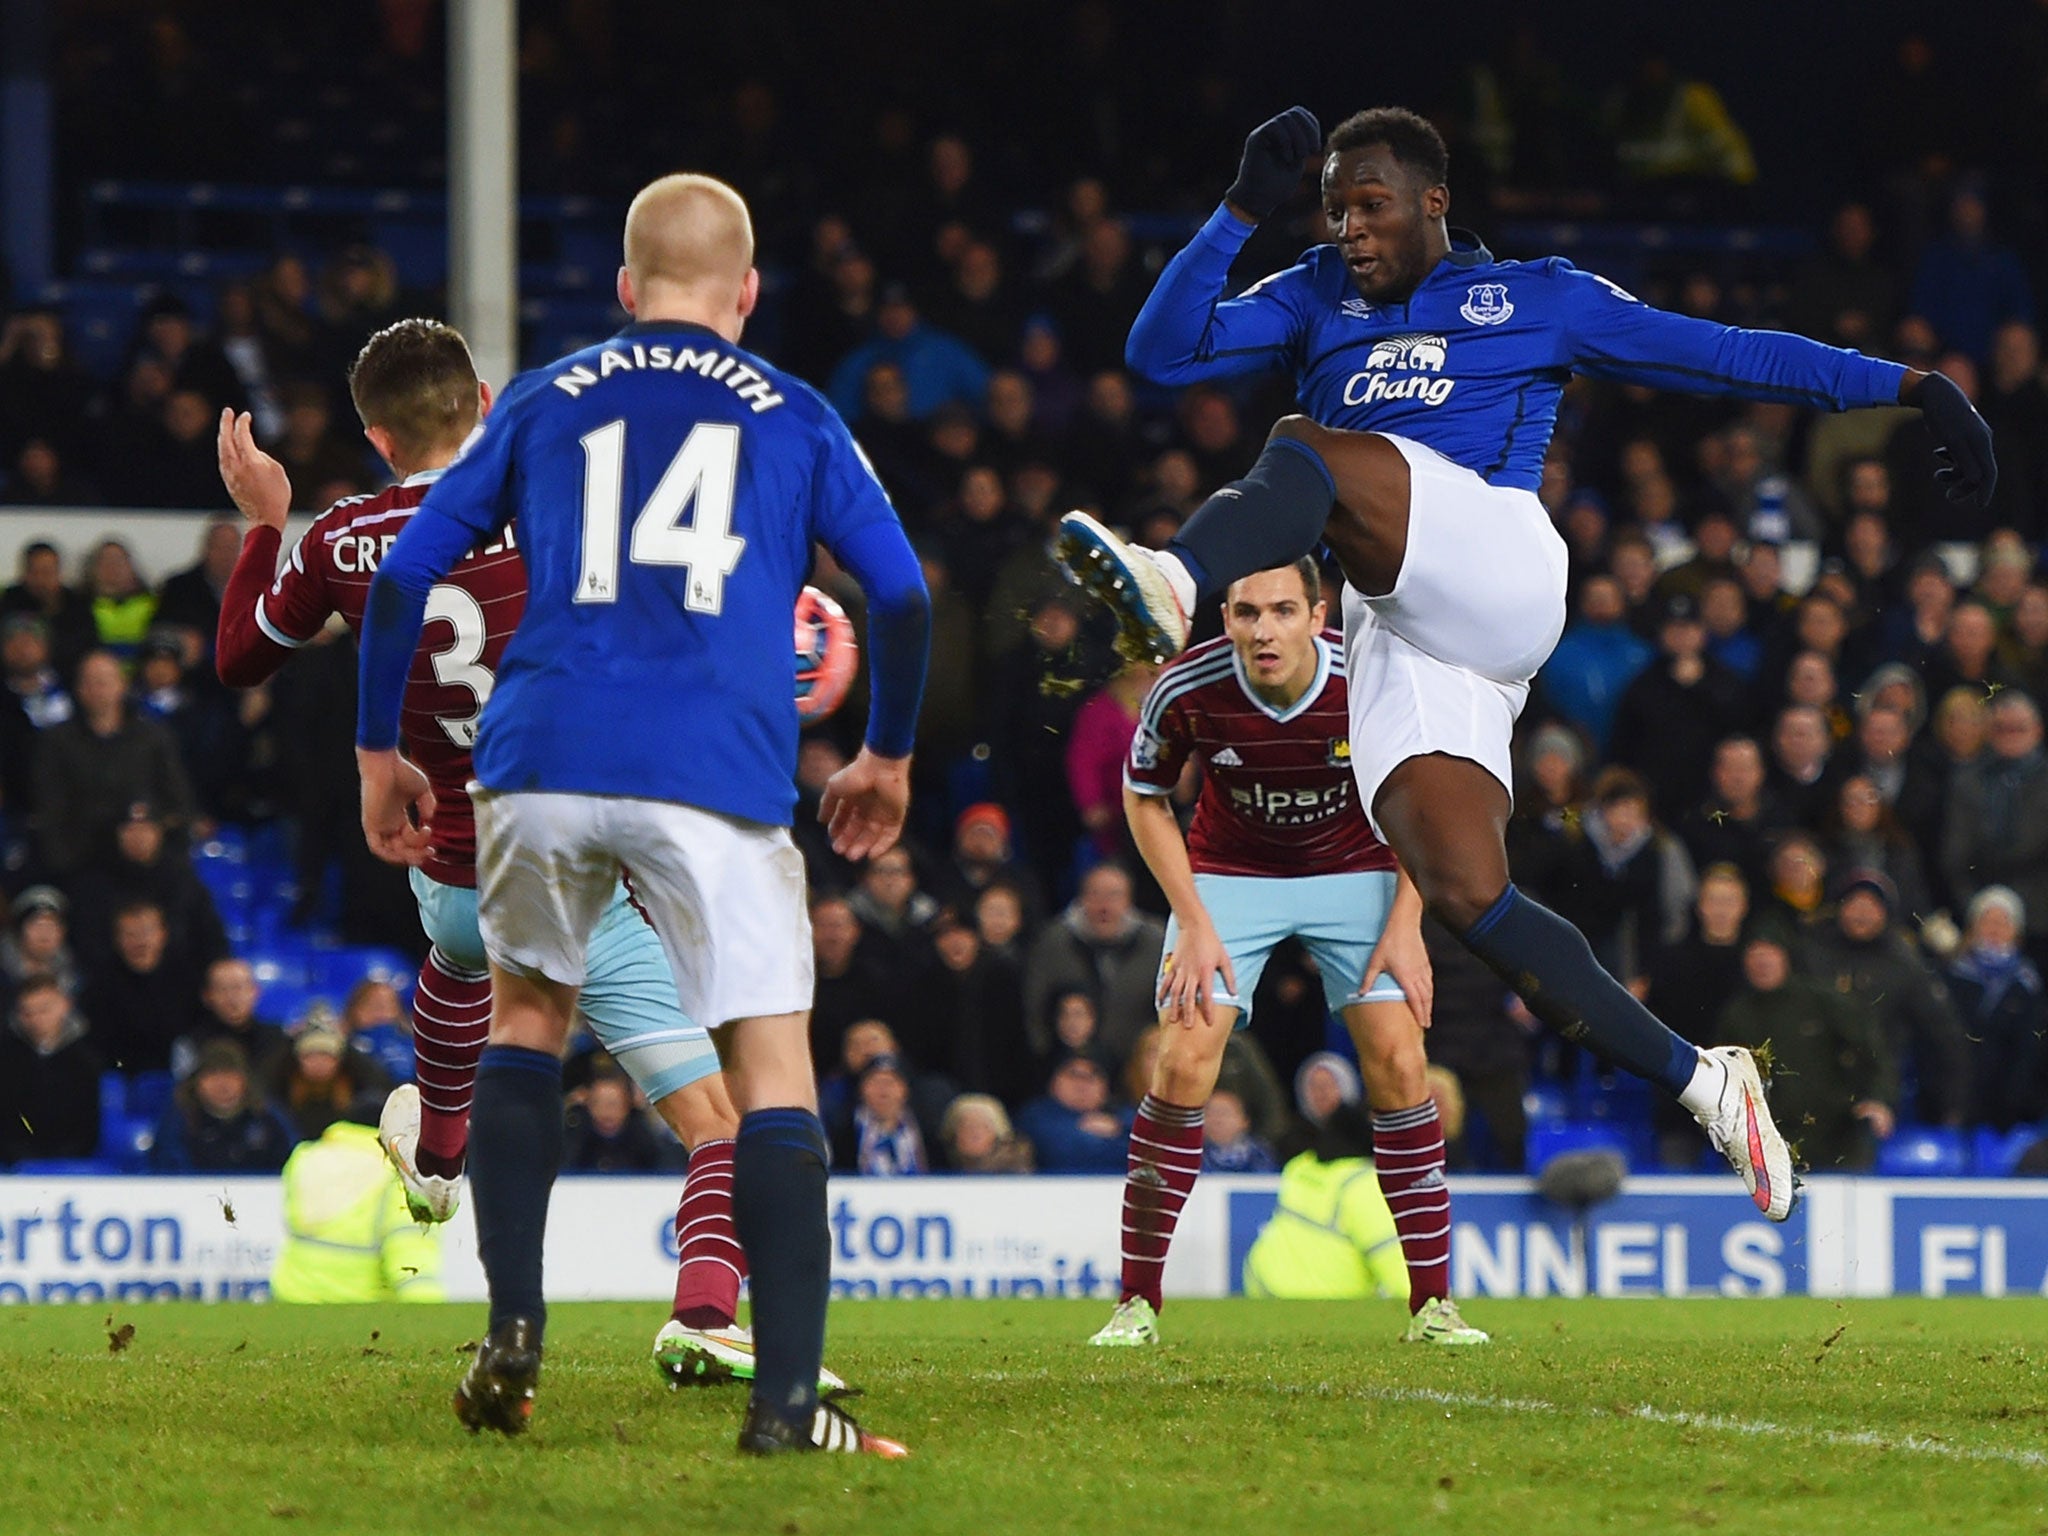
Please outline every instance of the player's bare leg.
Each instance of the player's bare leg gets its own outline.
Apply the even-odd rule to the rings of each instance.
[[[1122,1265],[1120,1302],[1110,1320],[1089,1341],[1096,1346],[1140,1346],[1156,1343],[1163,1270],[1177,1222],[1199,1173],[1202,1158],[1205,1106],[1219,1077],[1223,1056],[1239,1014],[1235,1008],[1212,1003],[1204,1015],[1188,1020],[1161,1012],[1161,1047],[1149,1091],[1140,1104],[1130,1133],[1122,1209]]]
[[[1728,1049],[1703,1052],[1670,1031],[1597,962],[1578,929],[1517,890],[1510,881],[1504,838],[1510,805],[1506,789],[1486,769],[1466,758],[1432,754],[1409,758],[1388,777],[1375,802],[1375,817],[1432,912],[1526,1002],[1539,1021],[1671,1092],[1695,1117],[1744,1182],[1757,1206],[1774,1220],[1786,1220],[1798,1196],[1787,1147],[1771,1121],[1761,1081],[1748,1052]]]
[[[732,1219],[733,1153],[740,1119],[721,1073],[712,1073],[660,1098],[653,1106],[689,1152],[689,1165],[675,1223],[679,1267],[671,1318],[658,1333],[653,1350],[654,1365],[671,1387],[754,1378],[755,1356],[751,1331],[735,1321],[739,1290],[746,1277],[746,1260]],[[844,1388],[844,1380],[821,1366],[819,1384],[821,1392]]]
[[[561,1054],[574,1018],[577,987],[515,972],[491,965],[493,1004],[490,1038],[479,1069],[470,1129],[469,1167],[481,1260],[486,1274],[491,1306],[489,1329],[454,1396],[455,1412],[473,1432],[487,1426],[506,1434],[522,1433],[533,1411],[545,1317],[542,1280],[542,1254],[549,1199],[560,1161],[562,1144]]]
[[[734,1157],[733,1194],[735,1222],[750,1271],[757,1370],[738,1446],[754,1455],[811,1450],[866,1452],[891,1457],[906,1455],[905,1447],[864,1430],[829,1394],[821,1397],[817,1389],[823,1349],[831,1251],[826,1215],[826,1171],[830,1159],[816,1110],[815,1083],[808,1042],[808,1011],[740,1019],[711,1030],[739,1121]]]
[[[1422,1027],[1405,1000],[1352,1004],[1342,1014],[1357,1050],[1372,1121],[1375,1173],[1399,1231],[1409,1277],[1411,1322],[1405,1337],[1410,1341],[1456,1346],[1487,1343],[1488,1335],[1465,1324],[1449,1294],[1450,1198],[1445,1176],[1445,1150],[1439,1114],[1427,1086],[1427,1060]]]

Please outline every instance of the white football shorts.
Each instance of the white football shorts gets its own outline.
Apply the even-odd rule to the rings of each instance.
[[[1395,768],[1411,757],[1440,753],[1477,761],[1512,794],[1511,735],[1532,679],[1563,633],[1566,609],[1567,549],[1538,498],[1527,490],[1494,486],[1425,445],[1384,433],[1410,464],[1411,494],[1408,542],[1402,569],[1391,593],[1368,599],[1347,584],[1342,597],[1353,771],[1369,817],[1378,792]]]
[[[787,830],[673,802],[552,792],[473,792],[478,832],[479,924],[489,959],[505,969],[579,987],[586,983],[589,941],[621,878],[666,952],[683,1015],[711,1030],[740,1018],[804,1012],[812,1005],[813,963],[803,860]]]

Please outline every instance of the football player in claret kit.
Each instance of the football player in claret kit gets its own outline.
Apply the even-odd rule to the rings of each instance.
[[[500,660],[474,748],[479,923],[492,981],[492,1022],[472,1109],[468,1171],[492,1316],[455,1399],[464,1423],[517,1433],[532,1413],[545,1328],[541,1248],[562,1142],[560,1053],[588,975],[593,935],[622,875],[661,941],[684,1014],[710,1029],[741,1117],[733,1156],[733,1209],[751,1281],[756,1370],[738,1444],[751,1453],[811,1450],[904,1454],[817,1391],[830,1269],[824,1139],[807,1039],[814,978],[802,859],[790,836],[798,729],[790,618],[819,542],[867,593],[872,687],[866,746],[827,786],[820,807],[840,856],[860,860],[894,845],[907,813],[910,755],[926,662],[930,609],[918,562],[886,497],[842,421],[818,393],[737,346],[759,292],[750,219],[738,193],[709,177],[672,175],[644,187],[627,212],[619,299],[634,321],[616,336],[514,380],[476,441],[445,473],[383,558],[370,591],[363,634],[358,734],[365,836],[380,857],[416,864],[435,838],[432,787],[396,751],[405,681],[437,583],[471,550],[515,527],[528,578],[527,610]]]
[[[491,990],[477,918],[474,820],[467,791],[478,716],[493,691],[497,666],[526,605],[526,571],[509,532],[468,552],[429,595],[426,629],[405,686],[401,727],[408,756],[429,778],[438,801],[432,844],[410,876],[430,947],[413,999],[416,1082],[393,1090],[381,1118],[379,1138],[418,1220],[443,1223],[459,1204],[473,1090],[489,1023]],[[345,499],[319,517],[278,567],[291,490],[284,468],[254,443],[250,416],[223,412],[218,449],[224,481],[251,525],[223,598],[216,647],[219,674],[230,686],[253,686],[269,678],[335,614],[360,635],[368,590],[383,555],[474,431],[492,401],[457,330],[435,321],[409,318],[369,339],[350,371],[350,390],[369,439],[400,479],[382,492]],[[734,1316],[746,1266],[732,1218],[732,1156],[738,1121],[707,1032],[682,1014],[660,942],[622,889],[614,893],[595,938],[580,1006],[599,1040],[676,1133],[691,1155],[677,1216],[678,1276],[672,1315],[655,1342],[654,1361],[672,1383],[752,1376],[753,1344]]]
[[[1229,1032],[1248,1021],[1252,996],[1273,947],[1298,936],[1318,962],[1328,1005],[1342,1016],[1357,1046],[1372,1116],[1376,1172],[1400,1235],[1411,1286],[1409,1340],[1449,1345],[1484,1344],[1487,1335],[1465,1324],[1448,1293],[1450,1216],[1442,1129],[1426,1081],[1431,974],[1420,931],[1421,899],[1360,811],[1354,783],[1344,656],[1337,636],[1323,631],[1327,610],[1315,561],[1304,559],[1239,579],[1225,594],[1225,636],[1191,649],[1160,674],[1145,702],[1126,765],[1124,806],[1135,843],[1173,907],[1160,974],[1162,1050],[1131,1131],[1123,1206],[1122,1300],[1092,1342],[1104,1346],[1153,1344],[1166,1251],[1202,1160],[1204,1105],[1215,1086]],[[1191,759],[1202,766],[1203,787],[1185,840],[1168,798]]]
[[[1134,547],[1079,512],[1064,518],[1059,551],[1073,573],[1118,611],[1126,649],[1163,658],[1181,649],[1197,596],[1328,543],[1348,579],[1342,602],[1355,769],[1363,805],[1434,913],[1551,1027],[1664,1088],[1692,1113],[1770,1219],[1785,1220],[1798,1195],[1788,1148],[1772,1121],[1755,1061],[1741,1048],[1697,1049],[1673,1034],[1597,963],[1579,931],[1512,885],[1505,852],[1512,725],[1563,626],[1567,551],[1535,494],[1562,390],[1574,370],[1629,383],[1834,409],[1902,404],[1921,408],[1951,497],[1988,502],[1996,479],[1989,429],[1951,380],[1785,334],[1738,329],[1658,311],[1567,261],[1498,262],[1473,235],[1448,228],[1447,150],[1433,126],[1402,108],[1373,109],[1346,120],[1324,141],[1313,115],[1295,107],[1255,129],[1225,202],[1163,271],[1126,343],[1133,371],[1164,385],[1290,369],[1307,415],[1283,418],[1251,472],[1212,495],[1160,554]],[[1228,268],[1259,220],[1276,211],[1318,156],[1328,243],[1231,299]]]

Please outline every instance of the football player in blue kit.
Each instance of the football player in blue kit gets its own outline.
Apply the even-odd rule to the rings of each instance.
[[[821,542],[868,594],[872,701],[864,750],[826,786],[822,807],[836,852],[855,861],[887,850],[901,834],[929,634],[929,598],[901,524],[843,422],[820,394],[737,346],[759,292],[750,219],[739,194],[711,177],[675,175],[644,187],[627,212],[619,300],[634,321],[614,337],[512,381],[478,437],[435,485],[383,559],[367,601],[358,735],[365,833],[379,856],[410,863],[430,844],[433,802],[422,778],[394,751],[404,684],[433,584],[464,555],[515,520],[528,575],[527,607],[499,665],[474,748],[479,925],[492,978],[492,1024],[475,1091],[468,1166],[491,1322],[454,1400],[464,1423],[516,1434],[531,1415],[545,1325],[541,1243],[562,1141],[560,1063],[595,927],[621,877],[666,950],[683,1013],[709,1028],[741,1119],[733,1153],[734,1220],[750,1269],[757,1364],[739,1448],[905,1454],[817,1393],[830,1265],[824,1139],[807,1041],[814,979],[803,861],[790,836],[798,730],[790,615]]]
[[[1126,358],[1135,372],[1163,385],[1289,370],[1306,414],[1282,419],[1250,473],[1213,494],[1162,553],[1133,547],[1081,512],[1063,519],[1059,550],[1072,575],[1117,610],[1125,649],[1158,659],[1179,651],[1198,598],[1327,543],[1347,576],[1343,613],[1350,691],[1352,760],[1362,803],[1433,911],[1550,1026],[1664,1088],[1686,1106],[1771,1220],[1789,1216],[1799,1188],[1751,1054],[1735,1047],[1701,1051],[1674,1034],[1599,965],[1579,932],[1512,884],[1505,851],[1512,726],[1565,621],[1566,550],[1535,494],[1562,389],[1574,371],[1629,383],[1834,409],[1903,404],[1923,410],[1950,498],[1988,503],[1996,476],[1989,429],[1951,380],[1786,334],[1738,329],[1660,311],[1563,260],[1497,261],[1472,234],[1448,227],[1447,149],[1432,126],[1406,109],[1378,108],[1348,118],[1324,141],[1314,116],[1297,106],[1255,129],[1226,200],[1164,271],[1130,332]],[[1318,154],[1328,243],[1234,297],[1227,297],[1228,268],[1258,222],[1280,207]]]

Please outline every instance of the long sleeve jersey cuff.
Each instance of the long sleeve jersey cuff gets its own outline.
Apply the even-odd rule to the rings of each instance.
[[[919,563],[900,526],[892,520],[876,520],[859,529],[834,549],[835,555],[860,584],[868,600],[868,633],[871,704],[865,744],[875,753],[894,759],[912,751],[927,666],[930,635],[930,602]]]
[[[1256,225],[1248,223],[1234,215],[1226,202],[1220,203],[1202,227],[1198,238],[1228,251],[1233,257],[1249,240],[1256,230]]]
[[[1907,369],[1905,365],[1880,359],[1867,359],[1865,398],[1853,403],[1874,406],[1895,406],[1899,404],[1899,390]]]

